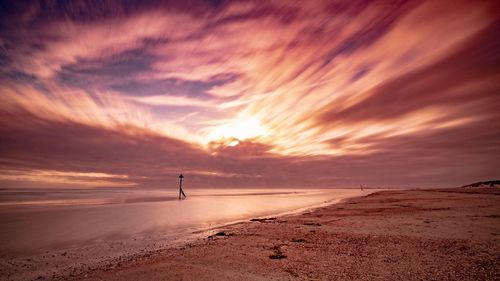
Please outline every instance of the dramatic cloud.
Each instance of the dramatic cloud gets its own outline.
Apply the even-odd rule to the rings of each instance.
[[[206,187],[215,186],[343,186],[347,185],[416,186],[454,185],[497,177],[500,151],[500,82],[500,29],[499,4],[493,1],[193,1],[5,1],[0,6],[0,184],[7,187],[69,186],[96,187],[168,187],[179,172],[185,173],[192,186]]]

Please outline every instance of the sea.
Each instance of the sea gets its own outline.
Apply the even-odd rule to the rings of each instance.
[[[367,194],[367,190],[351,189],[249,189],[227,188],[185,189],[186,199],[178,200],[178,190],[116,189],[68,189],[54,188],[52,189],[0,189],[0,254],[4,257],[37,254],[60,249],[72,248],[112,241],[146,241],[150,244],[162,247],[197,236],[203,236],[224,225],[247,221],[253,218],[270,217],[299,212],[337,202],[342,199]]]

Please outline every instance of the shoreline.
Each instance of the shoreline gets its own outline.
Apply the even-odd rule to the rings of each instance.
[[[279,217],[292,215],[338,203],[353,197],[364,196],[378,190],[369,191],[341,198],[331,198],[319,203],[286,211],[262,215],[250,216],[246,218],[212,225],[195,227],[191,230],[186,229],[185,236],[164,234],[156,234],[148,231],[132,237],[116,239],[95,239],[87,241],[77,241],[56,246],[49,250],[33,250],[33,253],[23,254],[19,252],[3,253],[0,262],[0,277],[9,280],[34,280],[39,277],[49,279],[64,279],[75,276],[79,272],[85,272],[105,268],[114,267],[123,260],[131,260],[145,256],[150,256],[161,251],[184,247],[189,244],[200,241],[209,236],[215,230],[247,223],[251,219],[267,217]],[[78,206],[74,208],[87,208],[90,206]]]
[[[83,273],[77,276],[75,280],[181,280],[305,280],[417,280],[426,279],[449,280],[495,280],[498,276],[500,249],[500,196],[500,190],[433,189],[429,190],[395,190],[376,192],[366,196],[350,198],[339,203],[292,215],[287,215],[271,220],[258,220],[220,228],[213,231],[211,238],[204,238],[176,248],[161,250],[154,254],[136,258],[130,261],[123,261],[119,265]]]
[[[17,279],[11,275],[12,280],[68,280],[201,280],[239,280],[413,280],[426,279],[449,280],[494,280],[500,267],[500,201],[500,191],[492,189],[435,189],[401,190],[378,191],[364,195],[334,201],[322,206],[303,208],[292,213],[254,218],[213,227],[194,234],[197,238],[177,244],[120,256],[93,265],[89,264],[60,273],[48,273]],[[127,247],[127,245],[116,245],[117,249]]]
[[[184,246],[184,244],[195,241],[201,238],[209,236],[209,234],[215,230],[221,229],[254,221],[274,219],[278,219],[282,217],[298,215],[300,213],[313,211],[319,208],[324,208],[332,205],[339,204],[354,198],[358,198],[367,196],[371,194],[383,191],[384,190],[376,190],[371,192],[353,196],[337,199],[331,199],[327,201],[317,204],[288,211],[272,214],[261,216],[254,216],[250,219],[246,219],[236,220],[231,222],[223,223],[219,225],[212,226],[208,228],[203,228],[198,231],[191,232],[191,234],[200,234],[202,237],[192,237],[183,242],[178,246]]]

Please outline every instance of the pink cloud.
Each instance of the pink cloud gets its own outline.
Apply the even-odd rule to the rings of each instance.
[[[129,181],[140,186],[159,186],[164,179],[180,170],[191,171],[198,186],[221,185],[328,185],[333,178],[349,183],[360,181],[403,183],[405,172],[417,184],[422,177],[429,177],[425,184],[457,182],[448,178],[454,172],[472,178],[497,175],[489,166],[499,163],[490,156],[498,152],[498,130],[493,124],[498,121],[498,26],[497,3],[485,1],[419,1],[394,4],[383,1],[369,2],[296,1],[231,3],[217,7],[170,8],[164,6],[82,20],[69,17],[43,17],[35,6],[18,13],[15,23],[23,27],[18,30],[3,29],[0,38],[5,63],[0,66],[2,77],[0,108],[2,130],[1,171],[22,170],[26,179],[43,178],[43,169],[64,175],[75,173],[97,173],[127,176]],[[157,84],[153,91],[127,90],[134,83],[140,85]],[[450,166],[450,172],[437,169],[435,163]],[[479,137],[472,140],[465,136],[473,133]],[[396,161],[407,163],[398,168]],[[305,172],[313,178],[300,177]],[[13,181],[8,175],[3,181]]]

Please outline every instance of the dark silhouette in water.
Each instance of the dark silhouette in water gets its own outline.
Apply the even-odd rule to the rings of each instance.
[[[500,180],[492,180],[488,181],[483,181],[470,184],[462,186],[464,188],[469,187],[467,188],[474,187],[485,187],[483,186],[495,187],[498,185],[500,185]]]
[[[181,195],[184,196],[185,199],[187,197],[183,191],[182,186],[182,181],[184,177],[181,173],[179,176],[180,181],[179,190],[179,200],[181,200]]]

